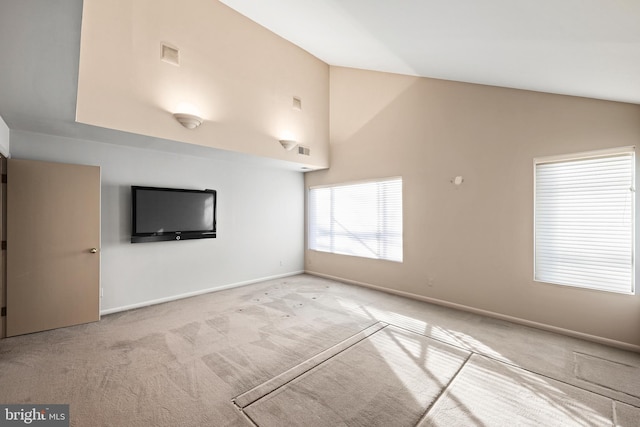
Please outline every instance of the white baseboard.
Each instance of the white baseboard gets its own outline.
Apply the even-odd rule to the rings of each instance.
[[[229,284],[182,294],[146,301],[129,305],[102,310],[100,312],[100,316],[149,306],[168,302],[205,294],[244,286],[265,281],[292,276],[305,273],[302,271],[297,271],[295,272],[290,272],[285,274],[259,278],[246,281]]]
[[[477,308],[411,293],[392,289],[357,281],[346,279],[312,271],[305,270],[306,274],[312,275],[349,284],[373,289],[388,293],[405,297],[463,311],[503,320],[518,324],[565,335],[622,349],[640,353],[640,346],[607,338],[584,333],[515,317]]]

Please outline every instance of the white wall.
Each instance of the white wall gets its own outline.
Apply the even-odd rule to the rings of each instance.
[[[10,144],[9,140],[10,136],[10,132],[8,127],[0,115],[0,153],[6,157],[9,157],[10,151]]]
[[[304,196],[303,177],[301,173],[236,161],[207,159],[152,150],[66,138],[21,131],[12,131],[12,157],[17,158],[101,166],[102,177],[102,207],[101,286],[105,289],[100,311],[107,313],[185,295],[297,273],[303,270],[303,229]],[[218,231],[216,239],[130,244],[130,185],[142,185],[201,189],[210,188],[218,190]]]

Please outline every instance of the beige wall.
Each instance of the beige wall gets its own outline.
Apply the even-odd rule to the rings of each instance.
[[[286,161],[313,169],[328,167],[328,99],[329,66],[300,48],[274,34],[216,0],[84,0],[76,117],[79,122],[128,132],[256,155]],[[171,115],[176,112],[191,112],[179,107],[184,103],[191,104],[206,121],[195,131],[183,128]],[[180,67],[161,61],[161,47],[163,43],[180,50]],[[296,150],[286,152],[279,143],[278,139],[294,139],[310,149],[310,156],[299,155]],[[293,109],[293,96],[302,100],[302,111]]]
[[[533,282],[533,161],[535,157],[633,145],[640,141],[640,106],[580,98],[333,67],[330,72],[331,169],[306,174],[306,187],[369,178],[402,175],[404,182],[404,263],[396,263],[306,251],[305,268],[309,271],[497,314],[614,341],[629,348],[640,349],[640,295],[628,296]],[[458,188],[449,181],[458,174],[464,177],[464,183]]]

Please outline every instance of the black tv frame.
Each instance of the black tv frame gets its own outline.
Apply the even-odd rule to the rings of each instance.
[[[131,243],[141,243],[161,241],[174,241],[200,239],[216,238],[217,228],[217,191],[211,189],[199,190],[176,188],[155,187],[143,186],[131,186]],[[177,231],[142,233],[136,231],[137,212],[137,206],[136,199],[138,190],[145,190],[165,192],[175,192],[204,193],[213,195],[213,230]]]

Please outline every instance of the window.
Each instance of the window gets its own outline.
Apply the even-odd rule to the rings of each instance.
[[[588,153],[567,157],[535,159],[535,281],[624,293],[634,293],[634,197],[635,163],[633,147],[624,149]]]
[[[309,190],[309,248],[313,250],[378,259],[402,262],[403,257],[402,220],[402,178],[390,178],[368,182],[322,187],[314,187]]]

